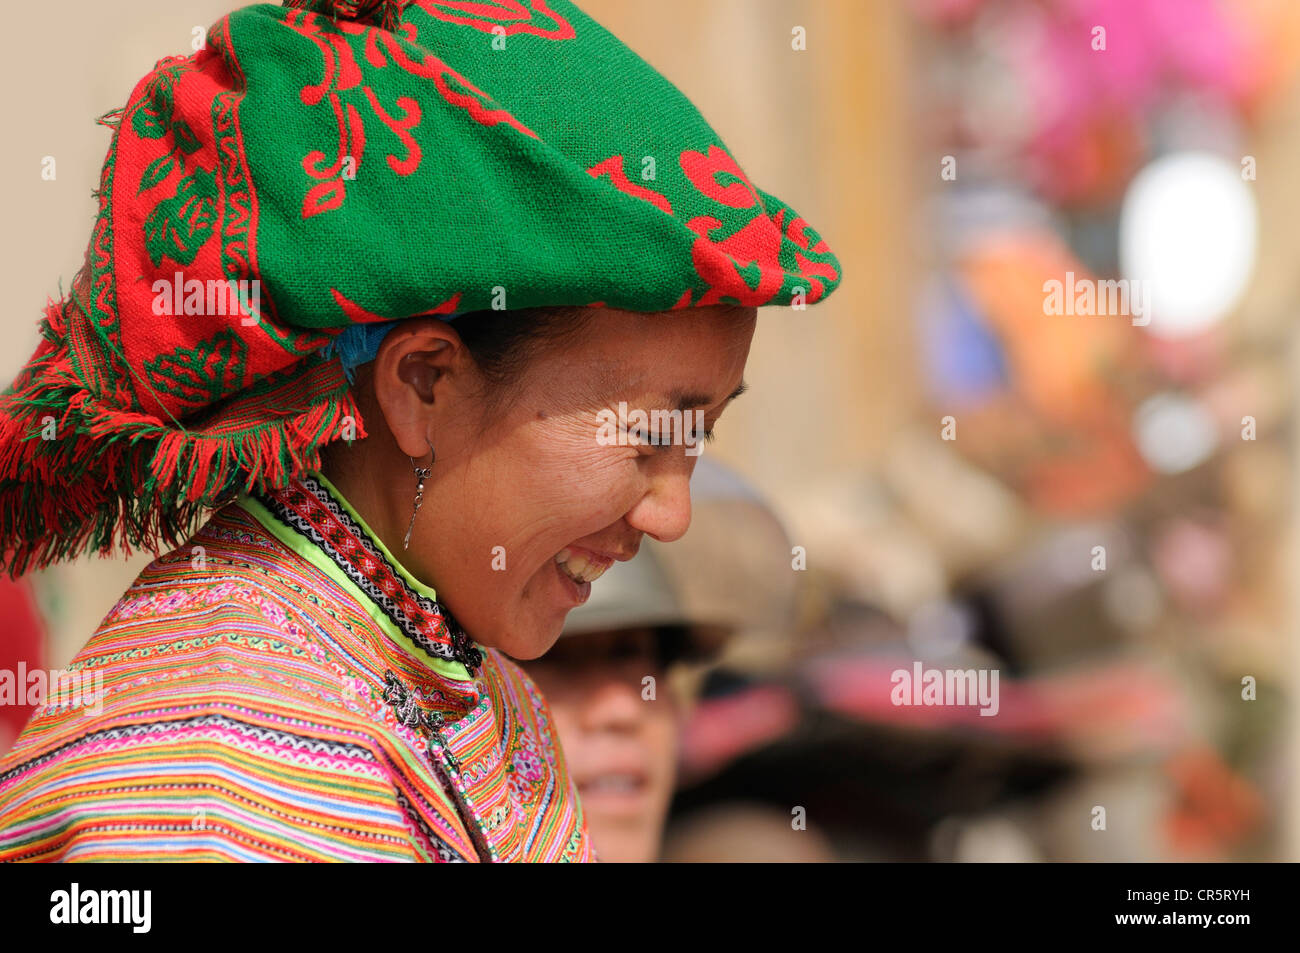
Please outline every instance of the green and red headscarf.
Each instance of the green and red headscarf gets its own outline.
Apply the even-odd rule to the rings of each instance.
[[[178,542],[203,510],[235,490],[274,487],[319,463],[319,447],[343,436],[347,417],[361,425],[332,341],[340,330],[363,323],[494,308],[597,304],[646,312],[730,302],[753,306],[816,303],[840,282],[840,265],[816,232],[787,205],[754,185],[687,98],[616,38],[566,0],[292,0],[237,9],[214,24],[198,53],[164,58],[134,89],[125,107],[100,119],[114,130],[97,191],[98,213],[84,264],[67,295],[45,308],[42,345],[0,401],[0,544],[12,573],[82,552]]]

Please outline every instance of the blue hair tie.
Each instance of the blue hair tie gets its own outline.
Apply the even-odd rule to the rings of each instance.
[[[342,330],[321,352],[327,358],[337,356],[342,364],[347,379],[351,384],[356,367],[374,360],[384,339],[403,319],[395,319],[390,321],[353,324]],[[441,320],[454,321],[458,314],[440,315]]]

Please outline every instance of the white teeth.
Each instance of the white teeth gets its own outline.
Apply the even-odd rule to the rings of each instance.
[[[579,583],[592,582],[603,574],[609,565],[591,561],[584,555],[566,548],[556,555],[555,561],[563,572],[570,578]]]

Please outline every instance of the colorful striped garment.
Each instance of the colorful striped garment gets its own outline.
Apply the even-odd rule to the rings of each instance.
[[[595,859],[546,703],[529,677],[507,658],[470,641],[429,589],[408,574],[323,476],[311,475],[269,495],[241,498],[220,510],[188,544],[152,562],[121,599],[68,669],[102,672],[103,695],[93,706],[50,703],[39,709],[0,766],[0,860],[583,861]]]

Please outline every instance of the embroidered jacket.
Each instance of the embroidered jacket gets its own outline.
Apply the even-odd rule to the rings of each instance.
[[[425,587],[406,572],[323,477],[311,476],[260,499],[244,497],[217,512],[190,543],[152,562],[116,605],[68,669],[102,677],[102,697],[51,696],[0,764],[0,860],[141,860],[582,861],[595,859],[546,703],[529,677],[505,656],[473,644]]]

